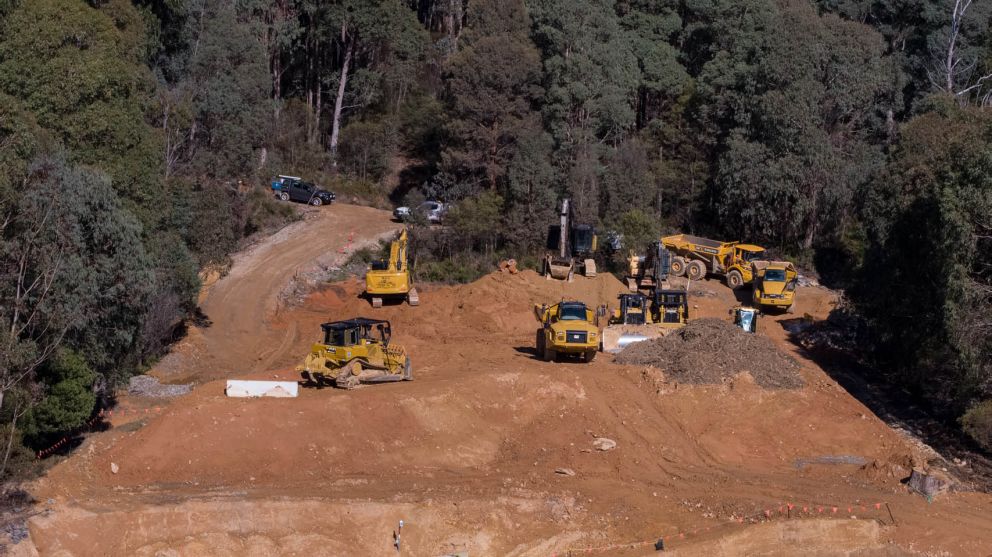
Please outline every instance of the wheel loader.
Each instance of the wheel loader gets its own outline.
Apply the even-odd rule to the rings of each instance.
[[[593,255],[597,249],[597,236],[594,226],[574,223],[574,216],[570,199],[566,198],[561,201],[559,213],[560,223],[549,227],[547,247],[549,251],[544,258],[543,273],[547,278],[571,281],[576,271],[587,277],[596,277],[597,269]]]
[[[374,261],[369,267],[365,276],[366,287],[365,294],[371,301],[373,307],[380,308],[386,298],[406,300],[410,306],[419,306],[419,296],[416,288],[412,286],[412,278],[408,256],[409,246],[408,233],[405,228],[396,240],[391,243],[389,259]]]
[[[683,290],[675,290],[655,289],[650,297],[640,293],[623,293],[618,296],[619,304],[618,308],[612,312],[609,323],[602,333],[602,351],[610,353],[618,353],[630,344],[666,335],[675,330],[685,326],[688,322],[689,314],[687,292]]]
[[[307,383],[318,387],[331,386],[347,389],[352,389],[360,384],[405,381],[413,380],[410,358],[403,347],[390,343],[392,329],[389,321],[359,317],[322,324],[323,340],[313,345],[303,364],[297,368]]]
[[[599,347],[599,329],[596,323],[596,312],[580,301],[563,301],[552,305],[535,304],[535,315],[541,325],[536,334],[536,348],[538,356],[547,361],[554,361],[558,355],[568,355],[579,356],[586,362],[592,362]]]
[[[765,249],[757,245],[734,242],[723,242],[684,234],[662,237],[661,242],[673,255],[671,263],[671,274],[676,277],[687,276],[692,280],[702,280],[710,273],[724,276],[728,287],[736,289],[752,281],[753,276],[751,262],[764,259]]]

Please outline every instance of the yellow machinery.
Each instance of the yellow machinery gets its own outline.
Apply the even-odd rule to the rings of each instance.
[[[329,385],[350,389],[362,383],[376,383],[412,380],[411,362],[404,348],[390,344],[391,328],[389,321],[357,317],[349,320],[325,323],[321,325],[324,335],[323,341],[313,345],[303,364],[297,368],[308,382],[319,387]]]
[[[570,199],[566,198],[562,200],[559,212],[560,221],[558,225],[549,226],[547,249],[552,250],[557,250],[557,253],[550,252],[546,254],[543,273],[548,278],[571,281],[576,270],[585,276],[592,277],[596,276],[597,270],[593,256],[597,249],[597,236],[594,228],[590,225],[575,225]]]
[[[666,335],[672,331],[685,326],[688,321],[689,313],[686,290],[674,290],[654,289],[651,298],[640,293],[627,293],[618,295],[619,307],[611,313],[609,324],[602,332],[602,348],[604,352],[615,353],[620,351],[630,344]]]
[[[627,284],[630,292],[637,292],[642,289],[653,291],[656,287],[667,288],[668,275],[671,271],[671,253],[659,242],[655,242],[646,255],[642,256],[636,254],[632,251],[628,259],[628,267]]]
[[[391,243],[389,259],[376,261],[372,263],[366,273],[366,296],[370,298],[374,308],[378,308],[382,306],[384,298],[404,299],[412,306],[419,306],[419,296],[416,290],[412,285],[412,279],[408,259],[408,232],[404,229],[398,238]]]
[[[553,361],[560,354],[564,354],[581,356],[585,362],[592,362],[599,347],[599,329],[595,323],[596,317],[595,312],[587,307],[584,303],[576,301],[562,301],[552,305],[535,305],[535,315],[542,326],[536,333],[536,347],[538,355],[546,361]]]
[[[674,256],[671,262],[671,274],[675,276],[687,275],[691,280],[702,280],[708,272],[724,276],[729,287],[735,289],[753,280],[751,262],[763,259],[765,250],[759,246],[734,242],[724,242],[688,235],[680,234],[662,238],[661,242]]]
[[[793,264],[786,261],[756,261],[752,263],[753,275],[753,289],[752,300],[755,307],[784,309],[791,314],[793,308],[798,278],[798,273]]]

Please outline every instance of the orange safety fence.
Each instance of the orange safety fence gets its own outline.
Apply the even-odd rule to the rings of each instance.
[[[53,453],[67,444],[75,438],[84,430],[91,428],[104,419],[113,417],[116,412],[117,416],[158,414],[162,411],[161,407],[138,409],[122,406],[115,409],[101,409],[98,414],[93,417],[77,429],[75,433],[69,434],[64,436],[54,444],[47,448],[36,452],[36,459],[42,459]]]

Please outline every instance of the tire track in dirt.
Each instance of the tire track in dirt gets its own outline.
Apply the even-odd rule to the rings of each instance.
[[[387,238],[401,228],[401,224],[392,222],[387,211],[353,205],[335,204],[316,211],[307,210],[303,220],[290,225],[234,257],[230,271],[211,288],[200,305],[210,325],[192,327],[187,337],[157,364],[150,373],[167,382],[205,381],[237,374],[266,371],[294,345],[299,333],[294,326],[273,326],[273,317],[280,308],[280,297],[288,290],[299,275],[318,269],[342,264],[351,253],[340,253],[348,246],[351,251]]]

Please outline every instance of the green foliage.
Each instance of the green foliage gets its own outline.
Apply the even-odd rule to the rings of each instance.
[[[451,209],[447,217],[447,221],[457,235],[470,242],[477,242],[483,244],[485,252],[491,252],[495,247],[503,211],[503,199],[496,193],[489,190],[477,196],[464,199]]]
[[[384,119],[375,122],[365,121],[352,122],[342,130],[342,143],[339,161],[341,165],[360,180],[365,181],[378,181],[385,175],[389,168],[391,154],[395,151],[396,133],[394,127],[390,121]]]
[[[80,355],[69,350],[63,350],[50,360],[39,370],[38,379],[45,387],[43,398],[31,411],[25,420],[23,430],[31,445],[38,448],[60,435],[82,426],[92,415],[96,401],[93,385],[97,375]]]
[[[992,305],[986,264],[992,257],[987,215],[992,211],[992,116],[978,109],[957,109],[946,115],[929,114],[918,117],[903,128],[901,144],[877,181],[865,189],[863,215],[867,228],[868,246],[860,279],[852,294],[863,314],[868,318],[879,358],[907,385],[956,409],[975,396],[988,396],[992,378],[992,338],[985,332]]]
[[[522,0],[482,0],[470,4],[468,16],[469,28],[466,32],[459,52],[450,58],[446,66],[445,80],[449,105],[448,137],[442,157],[442,167],[455,185],[446,195],[457,198],[474,194],[484,188],[493,189],[505,186],[507,169],[517,152],[521,137],[539,126],[536,104],[541,94],[541,62],[539,53],[527,35],[529,20]]]
[[[661,230],[658,221],[639,209],[632,209],[620,215],[612,228],[623,235],[623,242],[625,250],[633,250],[639,253],[646,253],[649,246],[659,239]],[[627,254],[623,252],[622,257],[626,258]]]
[[[161,137],[145,120],[147,102],[154,89],[154,81],[142,58],[144,23],[136,10],[126,0],[111,0],[98,9],[77,0],[24,0],[7,16],[0,31],[0,91],[20,99],[34,114],[41,126],[52,131],[68,149],[73,161],[98,166],[112,176],[116,192],[129,201],[129,208],[147,224],[153,222],[162,199],[161,172]]]
[[[975,405],[966,412],[960,419],[962,429],[986,450],[992,451],[992,400],[986,400]]]

